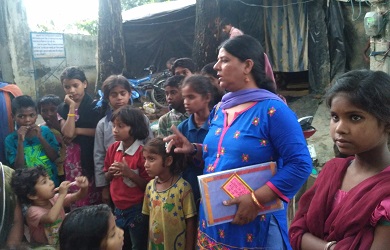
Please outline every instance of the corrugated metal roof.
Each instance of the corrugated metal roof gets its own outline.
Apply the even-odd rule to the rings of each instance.
[[[172,1],[153,3],[142,5],[123,12],[122,13],[122,18],[123,22],[132,21],[149,17],[156,15],[163,15],[164,13],[168,13],[195,5],[196,4],[196,0],[178,0],[176,1]]]

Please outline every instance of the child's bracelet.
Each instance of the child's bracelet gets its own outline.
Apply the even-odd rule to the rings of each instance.
[[[74,114],[70,113],[67,113],[69,114],[66,116],[71,117],[75,117],[77,115],[73,113]]]
[[[263,207],[257,199],[254,192],[251,192],[251,196],[254,203],[258,206],[260,210],[263,210],[264,209],[264,205]]]

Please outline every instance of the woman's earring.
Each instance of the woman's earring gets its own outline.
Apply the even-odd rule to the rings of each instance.
[[[248,75],[247,77],[246,75],[244,79],[245,83],[248,83],[249,81]]]

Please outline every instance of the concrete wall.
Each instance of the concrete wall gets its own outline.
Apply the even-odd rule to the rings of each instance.
[[[91,36],[64,34],[64,43],[66,54],[66,59],[45,59],[33,60],[31,51],[30,32],[27,22],[26,14],[22,0],[2,0],[0,6],[0,68],[3,81],[10,82],[14,82],[21,88],[22,92],[35,98],[39,98],[46,94],[58,94],[61,98],[65,95],[58,77],[66,66],[81,66],[85,71],[88,80],[90,84],[88,91],[93,92],[97,74],[96,69],[96,54],[97,38]]]
[[[63,98],[64,96],[64,91],[59,79],[61,73],[66,66],[79,66],[84,70],[89,83],[88,92],[93,93],[97,75],[96,68],[96,46],[97,41],[96,37],[91,36],[64,34],[64,42],[66,54],[66,58],[50,59],[40,59],[33,62],[35,74],[36,94],[37,98],[39,98],[46,94],[55,94]]]
[[[4,81],[12,82],[16,82],[25,94],[31,95],[35,97],[35,85],[31,74],[32,64],[30,50],[25,48],[29,48],[29,33],[26,15],[22,0],[2,0],[0,7],[1,11],[0,13],[2,22],[0,26],[4,25],[4,27],[0,30],[3,42],[1,45],[3,54],[2,54],[0,63],[1,63],[2,72]]]

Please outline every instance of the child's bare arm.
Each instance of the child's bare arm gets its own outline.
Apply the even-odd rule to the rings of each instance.
[[[17,150],[15,158],[14,167],[15,169],[24,168],[25,164],[24,149],[24,140],[27,133],[28,127],[26,126],[21,126],[17,131],[18,139]]]
[[[66,207],[75,202],[87,196],[88,192],[88,188],[89,182],[87,177],[83,176],[80,176],[75,178],[75,184],[73,185],[77,185],[80,189],[77,192],[70,195],[69,199],[66,199],[64,203],[64,207],[65,205]]]
[[[69,181],[65,181],[60,184],[60,186],[55,189],[59,191],[58,197],[54,205],[53,206],[49,211],[49,212],[41,217],[40,222],[41,224],[50,223],[54,223],[58,218],[64,206],[65,197],[66,197],[70,183]]]
[[[94,137],[95,135],[95,131],[97,131],[93,128],[76,128],[75,130],[77,135],[82,135]]]
[[[35,131],[38,138],[46,154],[50,160],[54,162],[59,156],[57,151],[50,145],[42,135],[41,131],[41,127],[37,126],[39,125],[34,124],[31,129]]]
[[[186,220],[186,240],[185,249],[188,250],[193,250],[195,247],[196,228],[196,216],[192,216],[194,217],[188,218]]]
[[[7,246],[11,249],[17,249],[17,246],[22,242],[24,226],[22,211],[19,202],[17,202],[17,203],[14,210],[14,215],[13,224],[11,229],[7,237],[7,243],[6,241]]]
[[[69,106],[69,111],[70,117],[69,115],[65,121],[66,122],[61,122],[61,130],[62,134],[66,137],[71,138],[75,137],[76,132],[75,123],[75,118],[76,120],[75,113],[75,107],[76,103],[68,96],[70,95],[66,95],[64,100]]]

